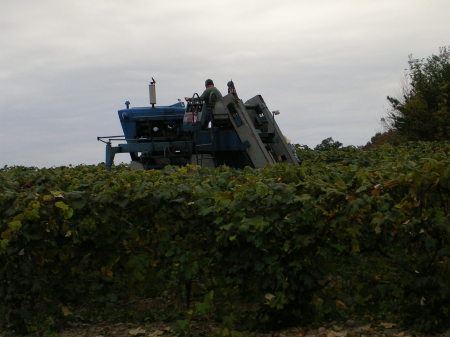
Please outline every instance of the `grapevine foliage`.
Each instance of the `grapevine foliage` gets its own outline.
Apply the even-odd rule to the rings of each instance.
[[[84,166],[43,169],[19,167],[6,167],[0,170],[0,327],[28,332],[57,327],[72,317],[70,309],[88,303],[101,307],[135,298],[164,297],[189,307],[190,302],[214,293],[216,319],[233,316],[249,321],[272,325],[344,318],[356,313],[391,314],[403,320],[404,324],[426,331],[435,331],[448,328],[450,320],[450,247],[449,200],[450,174],[449,143],[412,143],[405,146],[346,152],[344,160],[336,162],[304,161],[301,166],[275,165],[260,170],[254,169],[235,170],[225,167],[214,169],[191,166],[154,171],[130,171],[124,166],[107,173],[102,166]]]

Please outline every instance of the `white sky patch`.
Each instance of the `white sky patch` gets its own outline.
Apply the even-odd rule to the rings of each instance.
[[[225,2],[198,0],[149,1],[145,0],[69,0],[12,1],[0,0],[2,10],[0,14],[0,137],[0,165],[25,165],[50,166],[100,162],[104,160],[104,147],[96,141],[96,136],[122,133],[116,112],[128,98],[134,107],[148,105],[147,85],[152,76],[157,80],[158,105],[173,104],[179,98],[201,92],[205,78],[212,78],[222,92],[226,92],[226,81],[233,79],[241,98],[245,100],[257,94],[263,95],[268,107],[282,112],[278,119],[281,129],[293,142],[313,146],[330,136],[346,145],[364,145],[381,127],[379,121],[387,112],[386,96],[400,95],[409,53],[422,59],[438,52],[438,47],[450,44],[450,2],[446,0],[341,0],[337,1],[327,0],[230,0]]]

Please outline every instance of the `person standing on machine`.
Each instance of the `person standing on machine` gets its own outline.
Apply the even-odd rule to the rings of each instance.
[[[217,100],[223,97],[221,93],[214,85],[214,83],[212,79],[207,79],[205,82],[205,89],[200,98],[201,99],[206,103],[207,107],[211,109],[215,107],[214,106]]]
[[[212,111],[214,108],[215,104],[217,100],[223,98],[222,94],[220,92],[214,85],[214,83],[212,79],[207,79],[205,82],[205,89],[201,96],[199,96],[199,99],[205,102],[205,103],[207,114],[206,118],[204,122],[205,124],[203,125],[206,125],[211,121],[212,117]],[[192,98],[185,97],[186,101],[190,102]]]
[[[205,102],[206,106],[211,109],[215,107],[214,106],[217,100],[223,97],[219,90],[214,86],[214,84],[213,80],[209,79],[208,78],[205,82],[205,89],[201,96],[199,96],[199,99]],[[186,101],[192,101],[192,98],[188,97],[184,97]]]
[[[237,96],[236,90],[234,84],[234,83],[231,79],[227,84],[228,90],[228,94],[235,94]]]

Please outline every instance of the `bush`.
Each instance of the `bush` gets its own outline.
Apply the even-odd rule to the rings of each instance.
[[[450,276],[449,185],[449,143],[430,144],[410,144],[406,147],[388,147],[352,152],[352,159],[338,163],[306,162],[301,166],[273,165],[261,170],[247,169],[240,171],[224,167],[213,169],[195,167],[168,168],[163,171],[129,171],[122,167],[109,173],[99,166],[85,166],[44,169],[13,167],[0,169],[0,327],[31,332],[60,326],[71,317],[70,312],[85,302],[104,309],[110,304],[137,298],[165,297],[178,304],[179,311],[213,292],[217,319],[233,315],[247,322],[269,327],[284,324],[344,318],[356,313],[397,314],[407,325],[426,331],[436,331],[449,327]]]

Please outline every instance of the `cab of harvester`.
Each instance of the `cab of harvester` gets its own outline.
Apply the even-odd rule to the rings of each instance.
[[[256,96],[244,103],[234,91],[215,102],[214,108],[209,109],[196,93],[185,105],[182,101],[168,106],[156,106],[156,97],[155,80],[149,84],[150,100],[150,107],[130,107],[130,102],[126,102],[126,108],[117,111],[124,135],[120,136],[97,137],[106,144],[106,168],[111,169],[116,153],[130,153],[132,168],[158,169],[168,165],[185,165],[190,163],[213,167],[223,165],[239,168],[247,166],[262,167],[269,163],[284,162],[298,165],[298,160],[285,140],[275,121],[275,112],[270,112],[261,96]],[[113,147],[113,142],[125,142]]]

